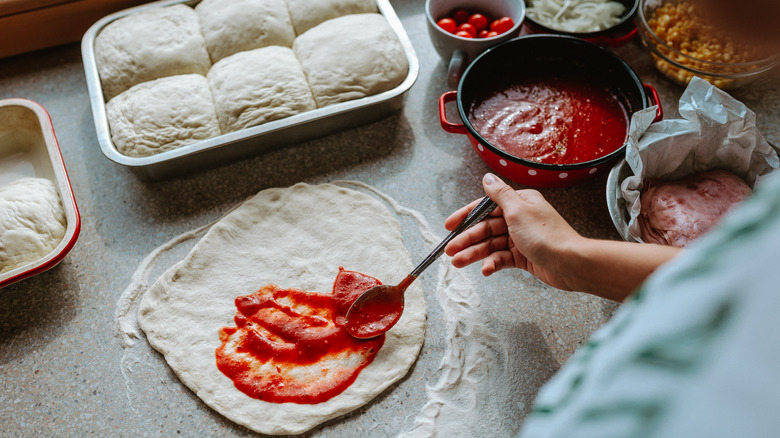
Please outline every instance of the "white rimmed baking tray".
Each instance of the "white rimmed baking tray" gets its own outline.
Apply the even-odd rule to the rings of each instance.
[[[80,216],[50,117],[46,110],[37,103],[24,99],[0,99],[0,185],[4,185],[18,179],[26,177],[40,177],[53,181],[58,191],[64,208],[67,224],[65,235],[59,244],[50,253],[34,262],[24,265],[0,275],[0,288],[7,285],[52,268],[64,258],[74,245],[80,232]]]
[[[129,157],[119,153],[111,139],[106,113],[105,104],[95,60],[94,47],[95,38],[106,25],[122,17],[145,10],[182,3],[191,6],[197,5],[200,0],[163,0],[111,14],[96,22],[85,34],[82,40],[82,53],[88,89],[98,140],[102,151],[107,158],[131,169],[140,179],[160,179],[190,173],[200,169],[225,163],[239,158],[282,147],[381,119],[401,108],[405,94],[415,82],[419,72],[419,63],[409,38],[388,0],[377,0],[378,11],[385,17],[401,43],[408,61],[409,69],[406,78],[393,89],[374,95],[317,109],[260,125],[190,144],[177,149],[146,157]]]

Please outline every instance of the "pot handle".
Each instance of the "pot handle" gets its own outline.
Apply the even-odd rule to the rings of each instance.
[[[464,124],[458,124],[449,122],[446,117],[445,107],[447,103],[454,101],[457,97],[457,91],[454,90],[443,93],[439,99],[439,110],[440,122],[443,129],[449,133],[462,134],[466,134],[467,130]]]
[[[659,96],[656,90],[653,86],[647,84],[643,84],[643,86],[648,93],[649,91],[648,98],[650,102],[650,106],[657,105],[656,117],[653,121],[653,123],[663,120],[663,111],[660,100]]]
[[[448,86],[453,89],[457,88],[465,66],[467,65],[466,60],[466,54],[462,50],[458,49],[453,52],[453,53],[449,63],[447,78]]]

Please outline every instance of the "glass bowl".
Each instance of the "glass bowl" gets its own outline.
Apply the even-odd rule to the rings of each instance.
[[[642,42],[650,52],[659,71],[673,81],[685,86],[695,75],[722,89],[735,88],[751,82],[770,70],[779,62],[777,57],[762,57],[749,47],[741,47],[717,34],[712,27],[699,25],[700,21],[693,16],[690,0],[641,0],[638,14],[637,25]]]

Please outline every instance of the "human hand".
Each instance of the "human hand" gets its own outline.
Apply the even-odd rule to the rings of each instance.
[[[487,218],[460,235],[447,245],[445,252],[452,257],[453,266],[461,268],[482,259],[482,274],[488,276],[501,269],[514,267],[526,270],[542,281],[554,287],[569,290],[576,290],[575,280],[567,267],[574,249],[583,239],[536,190],[514,190],[494,175],[486,174],[482,181],[486,194],[498,204],[498,208]],[[450,230],[463,220],[479,201],[475,201],[451,214],[445,222],[445,227]]]

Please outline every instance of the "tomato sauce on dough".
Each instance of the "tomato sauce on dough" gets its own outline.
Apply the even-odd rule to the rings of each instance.
[[[236,388],[251,397],[274,403],[292,402],[302,404],[314,404],[323,402],[341,393],[354,382],[361,370],[370,364],[384,343],[385,336],[364,340],[356,339],[349,335],[344,326],[344,317],[351,304],[367,289],[382,284],[378,279],[340,267],[331,293],[308,292],[300,289],[284,289],[272,284],[264,286],[253,294],[236,297],[235,302],[237,312],[234,318],[235,327],[225,327],[220,330],[221,345],[216,349],[217,368],[234,382]]]
[[[590,161],[615,151],[624,144],[627,136],[628,114],[619,100],[604,87],[582,79],[552,76],[533,78],[513,84],[478,101],[469,110],[469,120],[476,131],[486,140],[498,148],[516,157],[547,164],[570,164]]]

